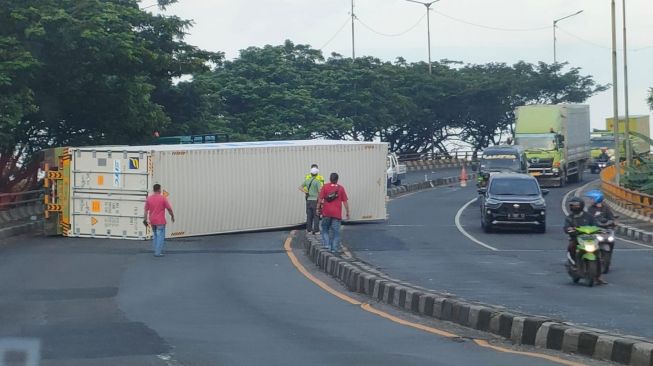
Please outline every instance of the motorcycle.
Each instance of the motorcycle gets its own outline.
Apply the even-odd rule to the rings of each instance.
[[[602,233],[602,229],[596,226],[582,226],[576,228],[574,234],[577,240],[576,253],[576,257],[573,261],[568,253],[568,260],[566,264],[567,270],[574,283],[579,283],[580,279],[584,279],[589,287],[592,287],[599,276],[600,252],[598,236]]]
[[[614,239],[615,241],[614,232],[612,229],[604,229],[596,236],[600,252],[600,257],[599,255],[601,265],[602,273],[607,274],[610,268],[613,250],[614,250]]]

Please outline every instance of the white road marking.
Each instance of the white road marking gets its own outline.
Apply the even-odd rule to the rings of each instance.
[[[478,197],[476,197],[468,202],[459,209],[455,217],[455,224],[459,232],[475,243],[487,249],[494,251],[498,251],[500,250],[487,244],[477,239],[466,231],[463,227],[460,222],[460,218],[464,210],[468,207],[473,203],[477,201]]]

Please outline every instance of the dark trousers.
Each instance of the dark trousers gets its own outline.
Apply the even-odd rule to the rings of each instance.
[[[319,226],[319,222],[320,220],[317,214],[317,200],[306,200],[306,213],[307,217],[306,224],[306,231],[318,232],[320,231]]]

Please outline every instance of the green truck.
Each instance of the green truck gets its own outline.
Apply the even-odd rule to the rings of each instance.
[[[523,147],[527,156],[529,165],[528,172],[537,178],[541,185],[550,185],[561,187],[568,182],[577,182],[582,181],[584,171],[590,160],[590,127],[589,106],[578,104],[560,104],[556,105],[531,105],[518,107],[516,111],[515,136],[515,144]]]

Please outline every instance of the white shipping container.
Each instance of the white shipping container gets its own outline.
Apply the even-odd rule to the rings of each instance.
[[[148,190],[156,183],[161,184],[175,212],[176,223],[167,222],[166,237],[180,237],[289,227],[303,223],[306,219],[304,195],[298,189],[313,162],[319,165],[321,174],[327,181],[331,171],[340,174],[340,183],[348,193],[352,221],[382,220],[386,218],[386,190],[385,163],[387,152],[387,143],[343,141],[312,140],[304,141],[250,142],[194,145],[167,145],[132,147],[84,148],[72,148],[71,195],[75,212],[71,216],[70,236],[140,239],[150,236],[142,223],[144,201]]]

